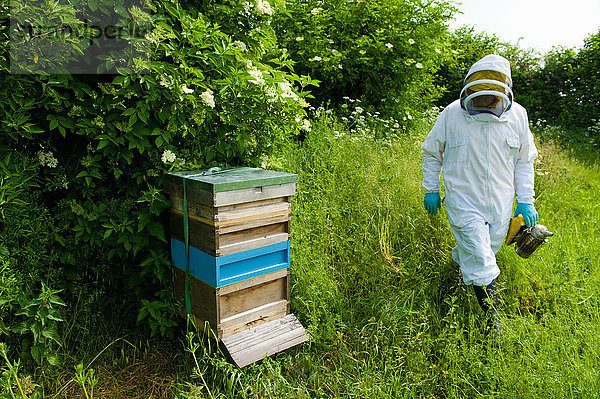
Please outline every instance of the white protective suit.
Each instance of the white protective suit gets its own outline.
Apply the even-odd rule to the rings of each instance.
[[[422,145],[423,155],[423,186],[427,192],[438,192],[440,188],[440,174],[442,170],[445,192],[444,204],[446,208],[451,229],[457,244],[452,251],[452,257],[460,266],[465,284],[488,285],[499,275],[500,271],[496,263],[495,255],[502,245],[510,221],[515,194],[519,203],[534,204],[534,177],[533,162],[538,153],[529,129],[527,113],[523,107],[512,101],[512,91],[510,107],[499,116],[489,113],[469,114],[458,99],[445,108]],[[488,55],[473,65],[467,77],[476,71],[489,70],[502,72],[510,78],[510,63],[500,56]]]

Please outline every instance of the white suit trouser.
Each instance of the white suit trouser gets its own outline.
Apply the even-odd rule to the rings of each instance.
[[[464,283],[468,285],[488,285],[500,274],[495,255],[501,247],[508,228],[509,219],[505,222],[489,223],[479,216],[474,215],[469,222],[459,227],[451,224],[450,228],[455,238],[457,244],[452,251],[452,259],[460,265]]]

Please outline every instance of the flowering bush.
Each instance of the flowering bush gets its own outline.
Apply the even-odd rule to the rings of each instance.
[[[274,16],[275,26],[281,45],[297,63],[296,70],[314,77],[322,82],[314,94],[318,101],[322,103],[329,101],[337,105],[344,102],[344,97],[359,99],[382,112],[401,119],[425,109],[439,94],[431,75],[448,56],[445,24],[451,17],[454,8],[446,1],[433,2],[426,5],[416,2],[393,0],[361,1],[307,0],[287,2],[287,12]]]
[[[48,263],[38,267],[64,271],[57,286],[84,287],[93,280],[100,290],[116,289],[140,299],[156,292],[160,300],[169,300],[170,290],[161,290],[170,280],[170,267],[161,215],[170,204],[161,191],[163,171],[178,168],[198,168],[219,165],[259,164],[263,155],[307,127],[303,87],[313,83],[310,78],[294,74],[285,54],[278,50],[270,22],[277,10],[266,0],[245,2],[205,2],[198,11],[171,0],[157,0],[147,4],[148,13],[112,1],[110,6],[123,11],[132,18],[145,18],[153,23],[139,43],[148,53],[125,64],[106,55],[100,61],[97,71],[113,73],[101,75],[79,75],[9,74],[8,24],[3,24],[0,91],[4,102],[0,115],[0,148],[11,150],[36,167],[25,170],[33,181],[10,202],[0,203],[4,211],[32,206],[42,207],[54,229],[51,236],[61,255],[47,259]],[[77,15],[75,7],[56,5],[47,11],[46,17],[60,19],[62,15]],[[2,212],[3,224],[28,223],[20,212]],[[15,191],[4,183],[0,188],[0,199]],[[15,253],[18,243],[4,240],[8,252]],[[45,63],[41,55],[32,55],[31,65]],[[9,17],[8,9],[2,7],[3,15]],[[66,69],[74,66],[64,59]]]

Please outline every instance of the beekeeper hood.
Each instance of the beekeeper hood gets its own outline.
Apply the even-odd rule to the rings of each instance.
[[[491,113],[499,117],[511,107],[513,99],[510,63],[503,57],[496,55],[487,55],[473,65],[470,69],[465,79],[463,88],[460,94],[460,99],[461,107],[471,115],[482,113]]]

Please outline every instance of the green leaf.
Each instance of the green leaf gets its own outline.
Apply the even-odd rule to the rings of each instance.
[[[49,353],[46,357],[46,359],[49,361],[47,362],[53,366],[58,367],[62,365],[62,363],[60,355],[56,353]]]
[[[161,147],[164,142],[164,140],[162,136],[157,136],[155,140],[155,144],[157,147]]]
[[[97,150],[100,150],[106,147],[109,143],[109,141],[107,140],[103,140],[101,141],[100,141],[97,147]]]
[[[42,334],[43,336],[54,341],[55,342],[59,345],[62,346],[61,339],[59,335],[54,328],[43,329]]]
[[[152,222],[148,224],[147,228],[150,233],[155,237],[164,242],[166,242],[165,234],[164,231],[163,227],[160,223],[156,222]]]
[[[45,352],[45,348],[42,344],[38,344],[31,347],[31,353],[33,358],[39,366],[40,365],[41,365],[42,360],[42,356],[43,356]]]
[[[56,295],[52,295],[50,298],[50,301],[51,303],[63,306],[67,306],[67,305],[60,297]]]
[[[53,121],[52,119],[49,126],[51,131],[52,130],[59,126],[59,124],[57,119],[53,119]]]
[[[123,111],[124,112],[120,115],[125,116],[129,116],[134,114],[135,112],[136,114],[136,109],[130,108]]]

